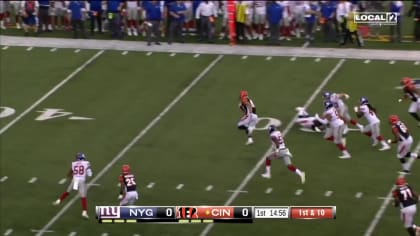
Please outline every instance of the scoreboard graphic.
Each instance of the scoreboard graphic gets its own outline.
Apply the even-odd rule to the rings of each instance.
[[[165,206],[96,206],[96,216],[100,223],[253,223],[255,219],[336,219],[336,206]]]

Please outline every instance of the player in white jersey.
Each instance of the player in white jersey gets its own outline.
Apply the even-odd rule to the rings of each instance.
[[[282,158],[285,164],[289,170],[297,174],[301,179],[302,184],[306,183],[305,182],[306,177],[305,172],[302,171],[292,164],[291,160],[292,156],[292,155],[289,150],[286,146],[281,132],[277,130],[275,126],[274,125],[270,125],[268,129],[271,141],[272,141],[274,147],[274,151],[268,156],[266,158],[265,173],[261,175],[264,178],[271,178],[271,162],[273,159],[277,159]]]
[[[350,97],[348,94],[344,93],[336,93],[327,92],[323,93],[324,101],[328,101],[333,103],[337,110],[340,116],[346,124],[350,123],[353,125],[357,126],[361,131],[363,130],[363,126],[360,124],[354,119],[352,119],[349,113],[348,106],[344,103],[343,99],[349,99]]]
[[[351,156],[347,149],[345,145],[345,140],[343,137],[345,126],[344,122],[341,118],[337,110],[332,102],[326,101],[324,104],[326,110],[323,114],[323,116],[320,120],[321,123],[327,126],[324,137],[326,140],[333,141],[337,146],[342,153],[343,154],[338,158],[342,159],[346,159],[351,158]]]
[[[360,105],[358,108],[357,105],[354,109],[358,118],[365,117],[368,122],[369,123],[363,127],[362,133],[372,138],[373,142],[372,146],[376,146],[379,141],[383,147],[378,150],[383,151],[388,150],[391,148],[390,147],[387,143],[384,138],[380,133],[380,121],[376,114],[376,109],[373,107],[371,105],[366,97],[362,97],[360,100]]]
[[[324,126],[319,120],[320,119],[318,115],[312,116],[302,107],[296,107],[296,111],[298,112],[298,117],[297,117],[295,122],[301,126],[301,130],[305,131],[322,132],[322,131],[325,127]]]
[[[73,178],[66,191],[62,193],[60,197],[52,205],[58,205],[69,195],[71,190],[75,190],[79,192],[81,198],[82,208],[83,209],[82,213],[82,217],[89,218],[87,212],[87,177],[92,177],[92,172],[90,162],[86,160],[85,154],[81,153],[77,153],[76,157],[76,161],[73,161],[68,176]]]
[[[253,144],[253,141],[252,134],[258,121],[258,117],[256,113],[256,109],[255,105],[252,100],[248,97],[248,92],[246,91],[241,91],[240,93],[240,97],[241,103],[240,101],[239,106],[240,108],[243,113],[243,115],[237,125],[239,130],[240,129],[244,129],[248,137],[246,144],[247,145]]]
[[[266,18],[266,1],[260,1],[256,0],[258,1],[254,1],[254,17],[253,22],[255,25],[255,29],[259,40],[263,40],[264,26],[265,26]]]

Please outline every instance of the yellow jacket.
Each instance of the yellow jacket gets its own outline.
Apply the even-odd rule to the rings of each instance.
[[[246,17],[247,5],[242,3],[239,3],[237,6],[237,12],[236,21],[241,23],[245,23],[246,21]]]
[[[354,32],[357,31],[358,25],[358,24],[354,22],[354,18],[355,14],[354,11],[353,11],[348,14],[347,23],[347,27],[350,32]]]

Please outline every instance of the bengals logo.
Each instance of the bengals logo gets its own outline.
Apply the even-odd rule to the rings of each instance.
[[[177,218],[185,218],[189,219],[194,218],[199,218],[197,212],[197,208],[193,207],[178,207],[177,212]]]

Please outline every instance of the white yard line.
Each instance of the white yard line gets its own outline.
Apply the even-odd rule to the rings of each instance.
[[[364,235],[365,236],[371,236],[379,222],[383,216],[383,213],[384,215],[386,209],[391,202],[393,198],[392,197],[392,192],[394,188],[394,185],[392,185],[392,186],[386,197],[385,197],[383,202],[379,209],[372,220]],[[420,141],[415,148],[414,151],[415,153],[419,153],[420,149]],[[409,161],[409,170],[416,159],[414,158],[410,158]],[[398,177],[400,177],[405,176],[400,174]]]
[[[66,178],[62,178],[58,183],[59,184],[63,184],[68,180]]]
[[[0,135],[1,135],[26,115],[29,113],[36,107],[59,89],[74,77],[85,68],[101,55],[105,52],[102,50],[98,52],[83,64],[75,70],[63,80],[44,95],[34,103],[28,108],[11,121],[0,130]]]
[[[8,235],[12,234],[13,230],[14,229],[7,229],[4,234],[4,236],[8,236]]]
[[[207,73],[223,58],[223,55],[220,55],[215,59],[179,94],[142,130],[104,167],[89,183],[94,183],[97,181],[111,168],[136,144],[150,131],[159,121],[162,118],[195,86],[198,82],[202,80]],[[55,216],[51,218],[45,226],[43,226],[41,230],[36,236],[40,236],[44,234],[44,231],[49,229],[79,198],[77,195],[70,199],[61,209]]]
[[[0,180],[0,182],[5,182],[8,178],[8,176],[3,176]]]
[[[230,205],[237,198],[239,194],[254,176],[261,167],[265,161],[265,157],[271,152],[271,144],[270,146],[253,168],[250,171],[241,182],[236,189],[224,204],[225,206]],[[313,101],[314,101],[321,91],[332,78],[345,61],[345,59],[340,59],[340,60],[324,79],[318,87],[312,94],[303,106],[305,109],[309,107]],[[298,117],[297,113],[293,118],[288,124],[282,133],[283,133],[284,137],[286,136],[293,126],[295,122]],[[201,233],[200,235],[203,236],[207,235],[214,226],[214,224],[208,224]]]

